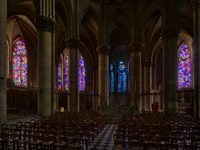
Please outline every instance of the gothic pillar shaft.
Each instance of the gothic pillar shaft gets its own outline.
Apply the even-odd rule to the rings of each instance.
[[[147,79],[146,81],[147,77],[147,69],[146,62],[144,62],[142,66],[142,78],[143,76],[142,82],[143,88],[142,86],[142,110],[145,111],[146,110],[146,106],[147,102],[146,101],[146,97],[143,93],[146,93],[147,89],[146,91],[146,87]]]
[[[134,69],[134,47],[131,51],[130,56],[130,68],[129,66],[130,72],[130,105],[133,106],[134,104],[134,100],[135,88],[135,84]]]
[[[55,27],[53,28],[52,39],[52,92],[53,90],[52,95],[52,107],[53,113],[55,113],[57,109],[57,100],[56,95],[57,95],[56,93],[57,89],[55,88],[57,88],[56,84],[57,84],[56,72],[57,72],[55,60],[56,59],[55,56],[56,51],[55,48],[56,48],[55,45]],[[54,17],[54,21],[55,23],[55,19]]]
[[[95,104],[95,111],[98,107],[99,105],[98,96],[97,98],[98,88],[98,75],[99,77],[98,72],[98,67],[95,67],[94,74],[94,91],[95,97],[95,101],[94,106]]]
[[[52,76],[51,67],[51,47],[51,32],[44,31],[40,31],[39,34],[39,92],[40,108],[39,108],[41,115],[46,116],[51,115],[51,105],[52,95],[51,90],[52,92],[51,81]]]
[[[52,114],[53,112],[53,107],[54,101],[52,101],[56,99],[53,99],[54,95],[54,76],[55,64],[53,58],[54,60],[54,48],[55,48],[53,40],[54,40],[53,34],[54,30],[55,4],[55,0],[51,0],[47,2],[46,0],[40,0],[38,11],[39,11],[39,15],[36,19],[39,33],[39,53],[38,64],[39,68],[38,83],[38,89],[39,113],[43,116],[48,116]]]
[[[69,96],[68,111],[71,112],[79,112],[79,97],[78,80],[79,82],[78,75],[78,48],[75,46],[73,46],[73,47],[69,49]]]
[[[101,105],[105,105],[109,106],[109,57],[107,53],[106,54],[107,48],[101,48],[99,55],[99,90],[100,100]]]
[[[172,113],[176,112],[176,108],[177,94],[176,95],[178,79],[177,76],[177,49],[178,33],[177,12],[176,5],[176,1],[172,0],[164,0],[164,9],[163,24],[164,32],[163,36],[164,46],[164,72],[164,92],[165,108],[165,112],[168,113]]]
[[[152,64],[150,61],[149,64],[147,68],[147,81],[148,79],[147,86],[147,93],[150,93],[152,89]],[[146,98],[147,96],[147,107],[148,105],[147,110],[150,111],[151,109],[151,95],[147,95]]]
[[[69,90],[68,111],[71,112],[78,112],[80,111],[79,100],[79,88],[78,84],[79,80],[78,71],[78,67],[79,49],[79,38],[80,40],[79,31],[79,0],[73,0],[71,4],[72,4],[72,23],[71,34],[71,38],[68,42],[69,46]]]
[[[193,26],[194,39],[193,43],[194,49],[194,66],[195,70],[194,75],[194,90],[195,88],[194,95],[194,106],[193,104],[194,110],[194,117],[196,118],[200,118],[200,0],[194,0],[193,9],[193,16],[194,24],[193,22],[194,28]]]
[[[134,93],[135,91],[134,96],[134,105],[138,107],[138,109],[140,108],[141,104],[141,96],[140,98],[141,94],[140,96],[141,92],[141,52],[137,51],[135,51],[134,54],[134,75],[135,79],[134,81],[135,89]]]
[[[95,95],[96,91],[96,84],[95,86],[96,80],[96,74],[97,76],[96,71],[96,67],[92,67],[92,71],[91,75],[92,79],[91,84],[91,90],[92,94],[91,92],[92,106],[92,110],[95,110],[96,108],[95,104],[96,106],[96,102],[94,101],[96,101],[94,93]]]
[[[1,36],[0,43],[0,48],[1,46],[0,55],[0,122],[4,122],[6,121],[7,105],[7,91],[6,93],[7,87],[7,54],[6,43],[7,29],[6,24],[7,26],[7,0],[1,0],[0,3],[0,38]]]
[[[176,93],[177,89],[177,36],[175,35],[173,36],[171,36],[165,39],[164,46],[164,90],[165,108],[165,112],[168,113],[172,113],[176,112],[176,103],[177,97]]]
[[[134,45],[134,52],[133,49],[130,55],[131,62],[130,67],[131,77],[130,81],[131,79],[131,87],[130,85],[131,93],[131,104],[137,107],[139,111],[141,104],[141,54],[142,44],[136,43]]]

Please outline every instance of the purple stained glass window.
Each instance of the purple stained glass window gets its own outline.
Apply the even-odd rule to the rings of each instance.
[[[58,89],[61,90],[62,88],[62,64],[60,62],[58,65]]]
[[[79,91],[84,91],[86,87],[86,73],[85,64],[84,60],[82,56],[80,56],[79,59]]]
[[[68,79],[69,71],[69,57],[67,56],[65,60],[65,89],[68,90],[69,82],[69,77]]]
[[[14,82],[16,86],[23,87],[27,87],[28,83],[27,65],[27,52],[24,41],[20,38],[15,42],[13,52],[13,58],[12,62],[13,60],[12,77]]]
[[[189,45],[184,44],[179,47],[178,54],[178,88],[180,89],[184,88],[188,88],[192,87],[192,75],[191,70],[192,66],[191,61],[191,51],[188,46]]]
[[[61,62],[58,66],[58,89],[62,89],[63,85],[63,81],[64,82],[65,90],[68,90],[69,86],[69,56],[67,56],[64,62],[64,65],[63,63],[61,66]],[[79,71],[78,69],[79,77],[79,91],[84,91],[86,87],[86,73],[85,64],[84,60],[82,56],[80,56],[79,59]],[[65,67],[63,68],[62,69],[62,65]],[[64,71],[64,75],[63,77],[63,73]]]

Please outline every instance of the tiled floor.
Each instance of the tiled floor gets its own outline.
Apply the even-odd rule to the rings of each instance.
[[[95,138],[94,142],[89,146],[89,150],[112,150],[114,147],[114,142],[113,135],[115,130],[117,126],[116,124],[107,124],[103,131],[99,135],[97,138]]]

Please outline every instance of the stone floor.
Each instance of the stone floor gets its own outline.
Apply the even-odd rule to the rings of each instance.
[[[97,138],[95,138],[95,141],[89,146],[89,150],[112,150],[114,147],[114,132],[117,127],[117,124],[107,124],[103,131],[101,132]]]

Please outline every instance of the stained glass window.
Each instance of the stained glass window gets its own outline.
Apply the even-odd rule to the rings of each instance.
[[[122,61],[120,61],[118,67],[118,91],[119,93],[124,92],[128,91],[127,90],[127,73],[126,64]]]
[[[110,92],[113,93],[115,89],[115,79],[114,70],[114,66],[112,63],[110,66]]]
[[[58,65],[58,89],[61,90],[62,88],[62,64],[60,62]]]
[[[12,60],[13,62],[12,67],[13,65],[12,72],[12,77],[14,82],[16,86],[25,87],[28,85],[28,81],[27,66],[27,52],[24,41],[20,38],[17,38],[19,39],[15,42],[13,52],[13,60]]]
[[[68,90],[69,86],[69,56],[66,56],[64,63],[65,64],[61,64],[61,62],[58,66],[58,89],[62,89],[64,84],[65,91],[66,90]],[[79,59],[79,71],[78,69],[79,77],[79,91],[84,91],[86,87],[86,73],[85,64],[84,60],[82,56],[80,56]],[[62,67],[63,66],[65,67]]]
[[[86,87],[86,80],[85,76],[86,76],[85,64],[84,60],[82,56],[80,56],[79,59],[79,91],[84,91]]]
[[[127,75],[126,71],[123,71],[122,76],[123,82],[122,91],[125,92],[126,92],[127,86]]]
[[[189,45],[184,44],[180,46],[178,52],[178,87],[179,89],[186,88],[190,88],[192,85],[192,81],[191,66],[192,68],[191,59],[191,51],[188,46]]]
[[[69,57],[67,56],[65,60],[65,89],[68,90],[69,82],[68,76],[69,72]]]
[[[9,58],[10,54],[9,48],[8,39],[6,42],[7,56],[7,78],[9,78],[9,67],[10,67],[9,63],[10,57]]]

